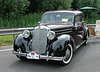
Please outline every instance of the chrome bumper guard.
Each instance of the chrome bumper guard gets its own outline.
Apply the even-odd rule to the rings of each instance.
[[[39,55],[39,59],[44,59],[48,61],[49,60],[61,61],[65,59],[65,57],[58,57],[50,56],[46,55],[48,56],[43,55]],[[13,54],[23,56],[27,58],[27,53],[25,53],[13,51]]]
[[[25,53],[19,52],[13,51],[12,50],[13,54],[22,56],[26,57],[28,55]]]

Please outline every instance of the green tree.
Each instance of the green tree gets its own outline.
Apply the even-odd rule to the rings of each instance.
[[[39,8],[40,7],[38,7],[40,2],[37,0],[28,0],[30,3],[29,8],[28,6],[29,12],[37,12]],[[42,0],[40,0],[40,1],[41,1]]]
[[[72,0],[29,0],[31,4],[30,5],[29,10],[33,12],[38,11],[42,11],[55,10],[67,10],[71,9],[71,3],[74,1]]]
[[[25,14],[25,10],[26,12],[28,5],[29,7],[29,1],[27,0],[0,0],[0,16],[4,18],[11,19],[11,18],[15,18],[23,14],[24,12]]]
[[[100,0],[94,0],[94,7],[99,8],[100,8]]]
[[[83,7],[90,6],[90,7],[94,7],[95,1],[96,0],[83,0],[85,1],[81,0],[73,0],[73,4],[72,2],[73,6],[73,10],[74,8],[76,10],[77,8],[77,10]]]
[[[86,6],[90,7],[93,7],[99,9],[100,7],[100,0],[83,0],[85,1],[81,0],[73,0],[72,6],[74,10],[78,10],[83,7],[88,7]],[[95,11],[91,12],[88,14],[86,12],[84,13],[86,17],[88,15],[89,19],[88,17],[88,22],[93,23],[91,22],[95,23],[95,20],[100,18],[100,14],[99,16],[98,11]]]
[[[66,10],[71,9],[71,4],[73,0],[43,0],[42,3],[42,8],[44,11],[51,10]]]

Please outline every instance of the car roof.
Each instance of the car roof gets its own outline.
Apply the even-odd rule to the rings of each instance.
[[[84,12],[73,10],[58,10],[54,11],[48,11],[43,14],[50,13],[62,13],[63,12],[68,13],[72,13],[76,15],[81,14]]]

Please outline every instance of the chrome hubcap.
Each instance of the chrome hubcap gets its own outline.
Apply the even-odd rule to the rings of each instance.
[[[70,50],[68,48],[66,52],[66,57],[69,58],[70,56]]]

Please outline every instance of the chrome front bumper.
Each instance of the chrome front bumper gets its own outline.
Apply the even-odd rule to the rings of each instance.
[[[65,57],[58,57],[45,55],[39,55],[39,59],[44,59],[48,61],[49,60],[61,61],[65,59]],[[26,57],[28,60],[27,56],[27,53],[25,53],[13,51],[13,54]]]

